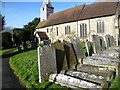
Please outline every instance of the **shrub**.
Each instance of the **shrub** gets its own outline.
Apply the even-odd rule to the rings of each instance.
[[[13,47],[12,37],[10,33],[8,32],[3,32],[2,35],[2,47],[6,48],[10,48]]]

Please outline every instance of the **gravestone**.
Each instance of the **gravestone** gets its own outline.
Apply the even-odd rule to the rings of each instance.
[[[57,73],[60,73],[61,70],[65,70],[68,69],[68,66],[66,58],[64,49],[64,45],[59,41],[57,41],[51,44],[51,46],[53,46],[56,50],[56,59],[57,69]]]
[[[24,50],[27,50],[28,48],[28,46],[26,42],[23,42],[23,46]]]
[[[105,43],[103,38],[101,37],[99,37],[101,49],[101,51],[103,51],[107,48],[105,48]]]
[[[51,44],[51,40],[45,40],[43,41],[44,45],[50,45]]]
[[[116,71],[116,73],[118,76],[120,64],[118,62],[114,62],[109,59],[108,60],[102,59],[92,58],[88,57],[83,59],[83,64],[97,66],[106,67],[115,69]]]
[[[49,75],[52,73],[57,73],[56,60],[55,49],[53,47],[47,46],[43,46],[45,47],[38,47],[38,60],[39,74],[39,82],[46,81],[44,80],[49,80]]]
[[[66,57],[68,65],[68,68],[71,69],[75,69],[75,67],[77,63],[77,61],[74,50],[73,51],[73,47],[71,43],[67,41],[63,40],[63,43]]]
[[[105,37],[106,42],[106,46],[107,48],[113,46],[114,46],[114,41],[115,43],[113,36],[107,35]]]
[[[77,78],[81,78],[85,80],[97,83],[101,84],[101,86],[103,86],[107,83],[108,79],[109,78],[110,78],[113,73],[93,73],[87,72],[77,71],[70,70],[66,71],[65,75],[67,75],[72,76]],[[107,87],[107,86],[106,85],[106,87]]]
[[[78,63],[81,63],[82,58],[86,57],[85,56],[81,43],[79,39],[77,38],[75,39],[71,38],[70,41],[72,43],[75,54],[76,58]]]
[[[92,83],[94,82],[89,82],[89,81],[77,78],[70,76],[62,74],[51,74],[49,78],[49,81],[54,82],[58,82],[59,84],[63,84],[62,83],[66,85],[78,87],[85,88],[100,88],[102,87],[98,84]]]
[[[101,51],[100,39],[98,35],[92,35],[92,37],[94,44],[94,52],[97,53]]]
[[[94,53],[92,45],[92,42],[88,41],[86,43],[86,47],[88,55],[88,56],[92,56],[93,52]]]

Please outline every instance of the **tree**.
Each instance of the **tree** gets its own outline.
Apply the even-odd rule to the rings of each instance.
[[[34,39],[34,32],[36,27],[40,21],[40,18],[35,18],[34,20],[30,22],[26,25],[24,25],[24,28],[23,28],[25,32],[26,35],[27,33],[27,37],[29,41],[33,41]],[[29,36],[28,37],[28,35],[29,35]]]
[[[0,25],[0,30],[3,30],[5,25],[5,17],[0,14],[0,23],[1,27]]]
[[[3,32],[2,35],[2,47],[6,48],[10,48],[13,47],[12,37],[10,33],[8,32]]]
[[[17,46],[21,44],[23,40],[24,30],[20,28],[17,28],[13,29],[13,34],[14,42],[15,42]]]

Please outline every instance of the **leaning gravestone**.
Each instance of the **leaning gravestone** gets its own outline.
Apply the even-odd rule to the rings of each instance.
[[[89,56],[93,56],[91,55],[95,52],[93,52],[92,42],[88,41],[86,43],[86,47],[88,55]]]
[[[38,60],[39,74],[39,82],[46,81],[44,80],[49,80],[49,75],[52,73],[57,73],[56,60],[55,53],[55,49],[53,47],[47,46],[43,46],[45,47],[38,47]]]
[[[51,44],[51,46],[53,46],[56,50],[56,57],[57,69],[57,73],[60,73],[61,70],[64,70],[68,69],[68,66],[66,58],[64,49],[64,45],[59,41],[57,41]]]
[[[98,35],[92,35],[92,37],[94,44],[94,52],[96,53],[101,51],[100,39]]]
[[[107,35],[105,37],[106,42],[106,46],[107,48],[113,46],[114,46],[114,41],[115,43],[113,36]]]
[[[85,56],[81,43],[79,39],[77,38],[75,39],[71,38],[70,41],[72,43],[76,57],[77,58],[77,62],[81,63],[82,58],[86,57]]]
[[[71,43],[67,41],[63,40],[64,48],[67,61],[68,65],[68,68],[71,69],[75,69],[75,67],[77,63],[77,61],[74,50],[73,51],[73,47]]]

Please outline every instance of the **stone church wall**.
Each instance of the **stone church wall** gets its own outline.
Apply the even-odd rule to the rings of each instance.
[[[61,39],[65,38],[65,36],[69,36],[68,34],[66,35],[65,34],[65,28],[66,26],[70,26],[71,30],[70,28],[71,33],[70,36],[72,36],[76,37],[80,37],[80,24],[81,24],[85,23],[87,26],[87,37],[83,38],[80,39],[86,40],[87,39],[91,41],[92,41],[91,36],[91,35],[96,34],[100,36],[105,37],[105,35],[109,34],[110,35],[116,37],[116,35],[120,34],[119,33],[119,29],[117,28],[118,26],[118,20],[114,14],[113,16],[109,16],[96,18],[84,20],[78,21],[67,23],[56,25],[43,28],[39,29],[36,30],[38,30],[43,32],[43,31],[47,33],[48,37],[53,41],[51,42],[54,42],[59,39],[61,40]],[[104,21],[104,33],[97,33],[97,22],[100,21]],[[57,33],[56,28],[58,27],[58,36]]]

